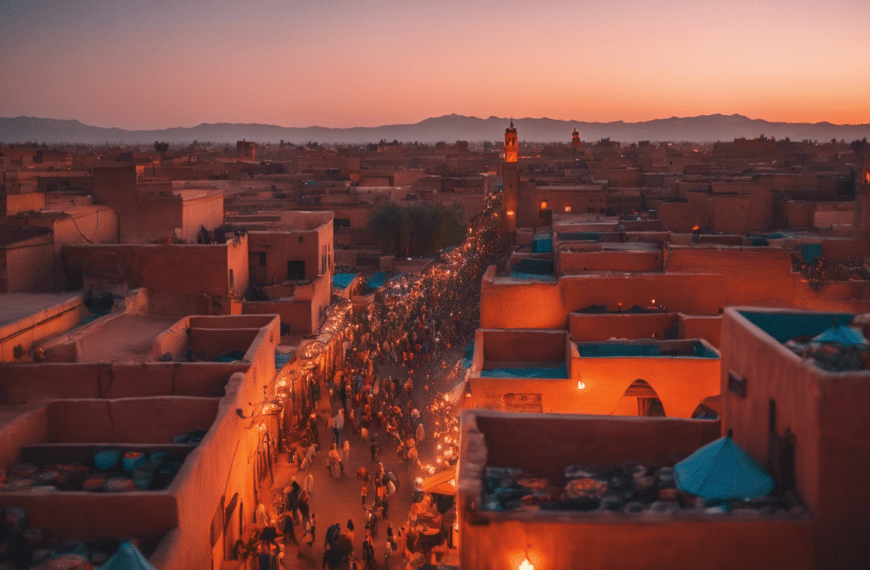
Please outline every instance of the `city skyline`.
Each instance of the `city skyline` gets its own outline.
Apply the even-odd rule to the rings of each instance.
[[[812,1],[743,3],[714,7],[678,1],[627,2],[615,7],[586,2],[533,5],[509,1],[432,4],[379,1],[361,7],[349,2],[254,2],[239,6],[226,2],[184,4],[73,2],[47,9],[25,2],[0,7],[0,68],[7,89],[0,98],[0,116],[30,116],[78,120],[86,124],[127,129],[155,129],[223,122],[272,124],[290,127],[364,127],[411,123],[442,115],[537,117],[590,122],[637,121],[714,114],[736,114],[769,121],[848,124],[870,123],[870,64],[849,32],[870,25],[870,17],[855,0],[826,3]]]

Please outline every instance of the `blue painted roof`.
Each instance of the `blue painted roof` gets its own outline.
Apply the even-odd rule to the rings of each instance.
[[[356,273],[337,273],[333,275],[332,282],[333,287],[339,289],[344,289],[348,287],[357,275]]]

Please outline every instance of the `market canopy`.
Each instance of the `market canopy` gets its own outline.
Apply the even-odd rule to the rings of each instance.
[[[422,483],[421,488],[423,492],[448,495],[454,495],[456,492],[456,487],[455,480],[456,476],[455,469],[449,469],[426,478]]]
[[[134,545],[129,542],[123,542],[116,553],[99,569],[102,570],[157,570],[154,566],[148,562],[144,556]]]
[[[835,343],[843,346],[866,345],[867,341],[861,332],[851,327],[836,324],[812,339],[813,343]]]
[[[702,447],[686,459],[675,465],[675,480],[677,488],[708,499],[748,499],[768,495],[774,487],[774,481],[766,471],[751,457],[736,445],[731,438],[726,436],[712,442]]]

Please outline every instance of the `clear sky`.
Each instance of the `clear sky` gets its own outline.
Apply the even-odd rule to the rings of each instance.
[[[719,113],[790,122],[870,123],[870,7],[867,0],[612,0],[560,2],[503,0],[215,1],[68,0],[53,2],[1,0],[0,9],[0,116],[32,116],[79,120],[87,124],[135,129],[193,126],[203,122],[251,122],[303,127],[314,125],[339,127],[410,123],[450,113],[483,117],[545,117],[586,121],[628,121]]]

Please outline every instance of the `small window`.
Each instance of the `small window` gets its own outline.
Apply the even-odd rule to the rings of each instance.
[[[234,287],[234,273],[233,269],[229,269],[229,287],[232,288]]]
[[[548,201],[544,200],[543,199],[540,203],[540,209],[543,210],[547,209],[548,207]]]
[[[567,204],[565,204],[564,208],[564,212],[571,212],[571,206]]]
[[[265,267],[266,265],[266,252],[259,252],[259,266],[261,267]]]

